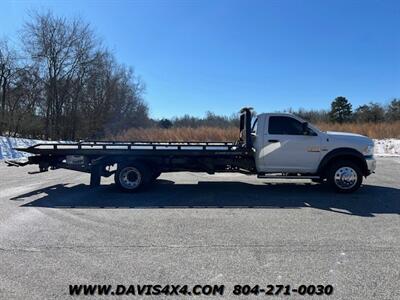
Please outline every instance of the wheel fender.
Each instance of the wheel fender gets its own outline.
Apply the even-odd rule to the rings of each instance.
[[[365,158],[362,153],[354,149],[350,148],[338,148],[333,150],[332,150],[325,155],[321,161],[318,167],[318,174],[324,174],[326,167],[330,165],[329,164],[335,160],[340,159],[348,159],[353,161],[359,164],[362,172],[365,175],[369,174],[368,173],[368,169],[367,164]]]

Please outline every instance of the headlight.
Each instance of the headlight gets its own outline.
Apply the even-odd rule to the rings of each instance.
[[[370,145],[366,146],[363,150],[363,155],[368,156],[370,156],[374,154],[374,145]]]

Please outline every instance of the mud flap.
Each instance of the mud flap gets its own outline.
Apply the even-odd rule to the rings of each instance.
[[[93,187],[99,186],[101,182],[101,175],[103,166],[101,164],[91,165],[90,175],[91,173],[90,180],[90,186]]]

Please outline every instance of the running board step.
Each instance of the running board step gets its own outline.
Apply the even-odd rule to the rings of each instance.
[[[258,175],[257,178],[268,179],[320,179],[320,176],[293,176],[275,175]]]

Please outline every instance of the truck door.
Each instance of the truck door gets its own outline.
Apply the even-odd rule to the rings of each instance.
[[[291,172],[312,173],[316,171],[319,163],[321,152],[321,137],[309,127],[307,135],[304,132],[303,123],[293,117],[287,116],[269,116],[263,133],[263,146],[259,154],[259,161],[262,165],[259,171],[264,172]]]

